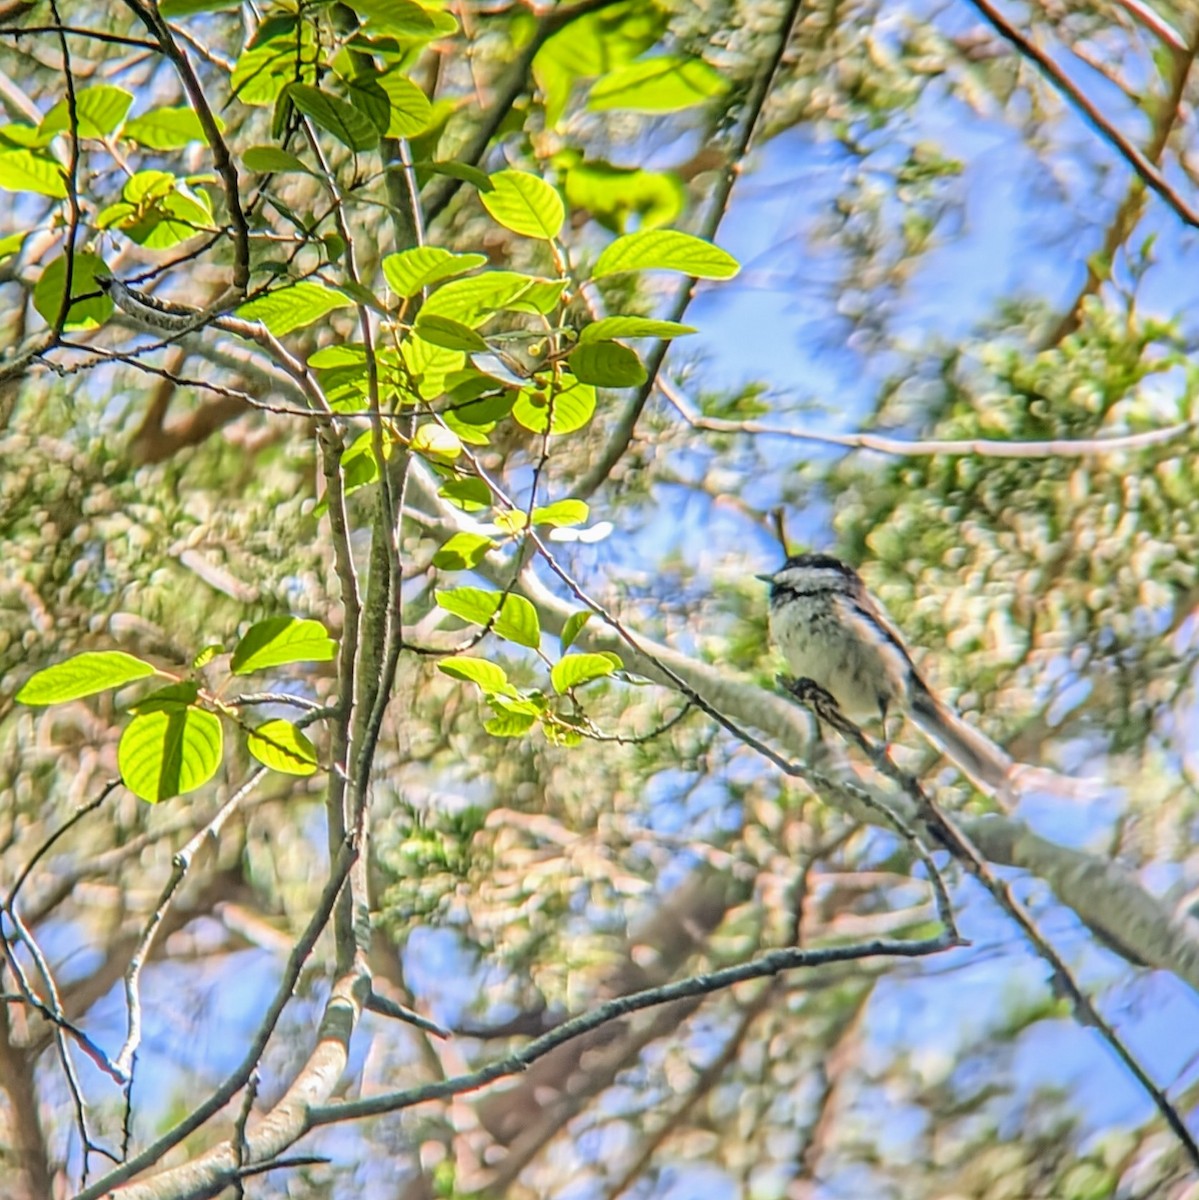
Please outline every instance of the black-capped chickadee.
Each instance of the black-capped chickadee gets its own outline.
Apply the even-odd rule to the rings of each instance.
[[[757,576],[770,584],[770,629],[773,640],[796,679],[810,679],[830,694],[843,714],[856,724],[881,719],[886,733],[886,719],[892,714],[905,714],[967,774],[986,791],[1006,799],[1011,795],[1014,761],[984,735],[967,725],[932,693],[916,669],[900,635],[883,609],[852,568],[830,555],[815,553],[790,557],[776,573]]]

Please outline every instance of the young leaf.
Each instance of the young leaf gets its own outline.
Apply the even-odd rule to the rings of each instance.
[[[280,773],[297,776],[307,776],[316,772],[318,765],[318,755],[315,747],[305,734],[292,723],[282,719],[272,719],[257,727],[247,738],[247,747],[252,756],[265,766]]]
[[[180,149],[192,143],[207,140],[197,115],[192,108],[184,106],[157,108],[126,122],[122,130],[122,136],[149,148],[162,151]],[[219,117],[215,117],[218,129],[223,131],[224,123]]]
[[[385,133],[392,138],[410,138],[422,133],[432,121],[432,107],[427,97],[411,80],[397,70],[378,76],[377,82],[389,99],[389,122]]]
[[[86,300],[74,300],[70,305],[65,326],[67,330],[95,327],[107,320],[114,310],[113,302],[107,295],[102,293],[96,281],[98,276],[108,277],[109,271],[103,260],[94,254],[78,252],[74,256],[71,285],[72,295],[79,296],[88,293],[97,293]],[[33,297],[34,307],[49,325],[56,319],[61,305],[66,279],[66,260],[61,255],[47,265],[34,288]]]
[[[569,364],[572,371],[581,382],[603,387],[616,388],[636,386],[647,380],[647,373],[637,354],[631,349],[614,341],[594,341],[578,346],[569,356]]]
[[[493,190],[479,197],[491,216],[500,224],[511,231],[526,237],[551,240],[558,236],[565,218],[564,205],[558,193],[545,181],[533,174],[515,170],[502,170],[491,175]]]
[[[352,151],[359,152],[375,148],[379,141],[379,131],[371,120],[351,104],[310,85],[293,83],[286,90],[286,97],[302,112]]]
[[[79,137],[97,139],[107,137],[120,126],[133,102],[133,93],[111,85],[99,85],[78,90],[75,97],[75,112]],[[68,131],[70,124],[70,112],[66,99],[61,99],[53,106],[43,119],[39,128],[43,134],[55,134]]]
[[[736,259],[715,245],[689,234],[670,230],[653,230],[626,235],[613,242],[601,253],[592,272],[592,279],[631,270],[662,269],[676,270],[697,278],[726,279],[735,276],[740,268]]]
[[[500,593],[486,592],[481,589],[464,587],[435,593],[436,601],[441,608],[473,624],[486,626],[498,610],[498,615],[490,627],[499,637],[535,649],[540,645],[540,628],[536,611],[526,598],[513,594],[501,598]]]
[[[413,248],[385,256],[382,263],[383,272],[389,286],[397,296],[408,298],[425,288],[443,280],[464,274],[487,262],[486,255],[476,253],[456,254],[442,248],[429,246]]]
[[[261,173],[300,172],[310,174],[316,173],[296,156],[276,146],[265,145],[249,147],[242,155],[243,164],[248,170]]]
[[[556,691],[560,694],[591,681],[612,674],[617,667],[609,658],[600,654],[572,654],[563,658],[551,669],[551,682]]]
[[[477,512],[491,507],[492,497],[488,485],[478,478],[464,478],[447,481],[438,491],[438,495],[448,500],[457,507],[466,512]]]
[[[16,192],[29,192],[57,199],[65,198],[68,194],[64,169],[56,159],[47,155],[35,154],[25,148],[0,152],[0,189]]]
[[[256,622],[240,640],[232,655],[230,667],[234,675],[243,675],[267,668],[296,662],[332,660],[337,651],[337,643],[329,637],[324,627],[319,621],[288,616],[280,616]]]
[[[594,614],[591,610],[582,610],[572,613],[565,623],[560,636],[560,646],[563,656],[577,638],[583,628]]]
[[[447,317],[434,314],[423,314],[418,318],[415,328],[417,334],[426,341],[438,346],[449,349],[470,352],[488,350],[487,342],[471,328]]]
[[[241,318],[261,321],[271,333],[280,336],[311,324],[336,309],[350,306],[351,301],[338,291],[310,282],[301,282],[256,298],[240,306],[236,311]]]
[[[42,706],[61,703],[105,691],[156,674],[155,668],[147,662],[120,651],[85,652],[37,672],[19,689],[14,698],[21,703],[32,706]]]
[[[118,750],[118,765],[122,780],[134,794],[151,803],[195,790],[213,777],[220,763],[223,745],[221,722],[214,714],[194,707],[181,705],[140,714],[134,717],[120,739]]]
[[[432,565],[442,570],[454,570],[473,569],[481,561],[488,551],[496,547],[497,543],[492,538],[479,534],[464,532],[458,532],[445,542],[433,556]]]
[[[564,499],[546,506],[533,508],[532,518],[533,524],[547,524],[559,527],[578,525],[585,522],[589,515],[589,507],[586,502],[578,499]]]
[[[536,714],[502,708],[498,708],[495,716],[484,722],[484,729],[494,737],[520,737],[527,733],[537,722]],[[497,708],[493,702],[493,709]]]
[[[729,84],[721,75],[701,59],[689,56],[661,55],[639,62],[631,63],[600,78],[591,90],[587,103],[589,110],[600,111],[617,109],[641,112],[664,112],[679,111],[702,103],[727,92]]]
[[[661,339],[668,339],[698,332],[696,328],[671,321],[646,318],[635,316],[617,315],[600,319],[585,326],[579,334],[579,345],[619,338],[636,338],[645,337]]]
[[[588,423],[596,408],[596,394],[593,386],[575,381],[554,397],[551,416],[549,396],[544,388],[522,390],[513,405],[512,415],[517,422],[533,432],[545,432],[548,423],[550,434],[562,435],[577,431]]]
[[[484,693],[508,693],[513,691],[504,670],[499,665],[483,659],[460,657],[443,659],[436,665],[445,675],[475,683]]]
[[[460,454],[462,449],[461,442],[453,432],[435,423],[426,423],[418,428],[411,440],[410,446],[413,452],[445,463],[450,462]]]

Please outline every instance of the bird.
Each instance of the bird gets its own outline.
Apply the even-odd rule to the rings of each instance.
[[[772,639],[796,680],[811,680],[831,696],[844,716],[858,725],[880,719],[885,739],[888,717],[906,714],[958,767],[986,792],[1001,799],[1011,799],[1015,763],[999,746],[964,721],[933,693],[918,671],[901,634],[853,567],[825,552],[791,555],[776,572],[756,576],[770,585],[769,625]]]

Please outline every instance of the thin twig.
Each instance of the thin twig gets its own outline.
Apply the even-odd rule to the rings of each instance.
[[[658,379],[658,389],[691,428],[717,433],[774,436],[800,441],[876,452],[900,457],[967,456],[1014,458],[1090,457],[1139,451],[1183,440],[1199,431],[1199,417],[1157,429],[1109,438],[1008,441],[994,439],[949,439],[909,440],[868,433],[837,434],[816,432],[752,420],[735,421],[701,416],[667,377]]]
[[[1186,203],[1172,188],[1160,170],[1122,133],[1108,120],[1078,85],[1071,80],[1052,59],[1025,34],[1008,21],[989,0],[969,0],[1002,37],[1009,42],[1027,59],[1034,63],[1048,82],[1072,104],[1144,182],[1152,190],[1188,225],[1199,227],[1199,212]]]

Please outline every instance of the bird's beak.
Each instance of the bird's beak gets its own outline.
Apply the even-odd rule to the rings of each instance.
[[[773,574],[756,574],[755,578],[765,583],[770,584],[774,582],[774,578]]]

